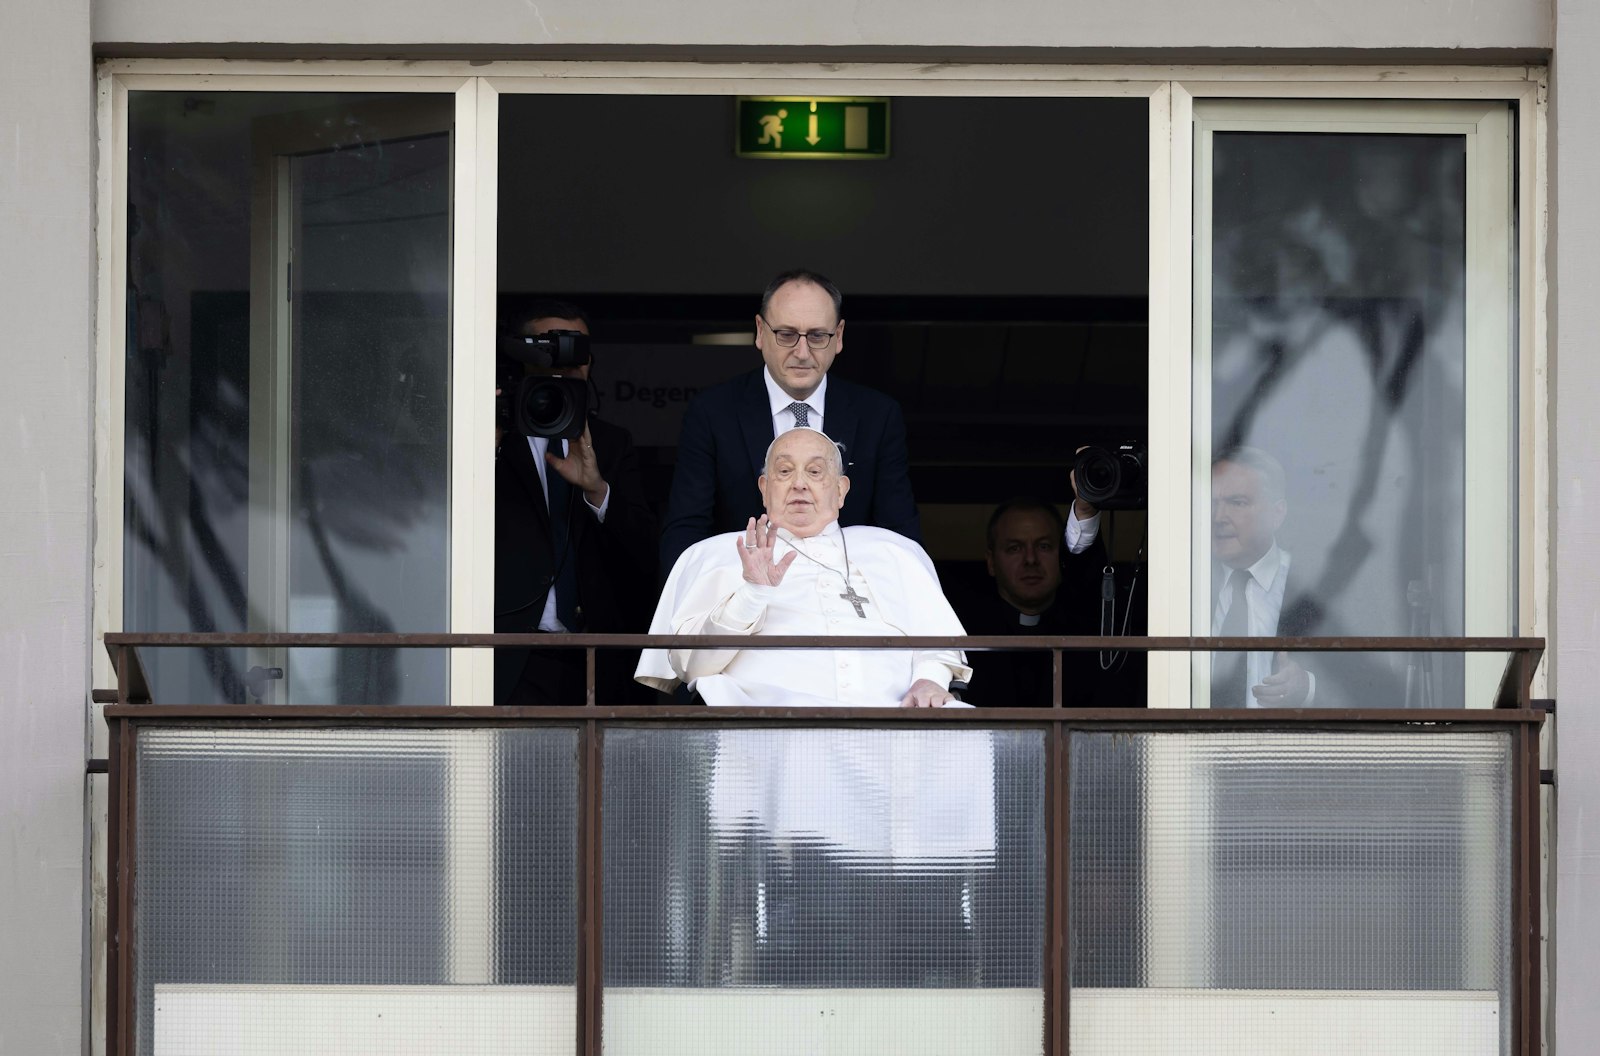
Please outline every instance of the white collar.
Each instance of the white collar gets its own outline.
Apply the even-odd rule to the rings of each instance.
[[[769,368],[763,366],[762,375],[769,397],[771,414],[775,416],[778,412],[787,410],[791,403],[798,402],[779,385],[773,377]],[[807,404],[817,415],[825,418],[825,396],[828,376],[824,374],[815,391],[802,402]]]
[[[804,542],[825,537],[836,536],[842,531],[837,518],[830,522],[816,535],[809,537],[804,537]],[[802,538],[795,536],[789,529],[779,526],[778,535],[781,540],[793,546],[796,540]]]
[[[1282,567],[1287,564],[1288,555],[1274,542],[1260,560],[1242,571],[1255,580],[1262,590],[1270,591]],[[1230,570],[1230,576],[1223,582],[1230,583],[1233,576],[1241,570]]]

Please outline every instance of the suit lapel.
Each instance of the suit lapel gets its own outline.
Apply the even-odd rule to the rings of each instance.
[[[829,382],[824,419],[826,433],[836,443],[842,446],[847,476],[856,459],[856,437],[859,421],[857,410],[848,387],[837,382]]]
[[[746,394],[739,402],[738,411],[740,427],[746,446],[748,456],[747,463],[751,468],[751,485],[755,485],[760,474],[767,449],[774,437],[770,404],[762,374],[765,366],[748,375]]]
[[[549,527],[548,507],[528,437],[512,435],[504,438],[502,442],[502,458],[508,460],[514,476],[525,492],[528,505],[534,508],[541,523],[548,533]]]

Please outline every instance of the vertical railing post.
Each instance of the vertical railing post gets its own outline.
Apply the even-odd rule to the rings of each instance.
[[[577,1050],[580,1056],[600,1056],[601,1034],[603,924],[602,909],[603,880],[601,834],[602,745],[599,722],[589,720],[583,723],[580,735],[579,779],[577,908],[579,916],[577,958]],[[592,701],[593,679],[591,650],[590,692]]]
[[[596,648],[592,645],[585,648],[586,706],[592,707],[596,705]]]
[[[1070,757],[1069,731],[1061,718],[1051,720],[1046,743],[1045,805],[1046,809],[1046,885],[1044,962],[1044,1051],[1047,1056],[1063,1056],[1069,1049],[1070,985],[1071,946],[1070,937]]]
[[[110,723],[108,762],[108,825],[107,978],[107,1053],[111,1056],[128,1056],[134,1051],[133,1038],[137,1028],[134,997],[133,900],[135,836],[135,775],[134,758],[135,730],[126,719],[115,719]]]
[[[1513,736],[1513,815],[1512,953],[1513,1051],[1522,1056],[1539,1056],[1542,1040],[1540,986],[1540,897],[1539,884],[1540,824],[1540,778],[1539,737],[1538,726],[1526,723],[1518,725]]]

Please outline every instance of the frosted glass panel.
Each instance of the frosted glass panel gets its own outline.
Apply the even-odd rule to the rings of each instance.
[[[453,100],[449,94],[133,91],[128,96],[127,282],[123,628],[134,632],[435,632],[448,630],[450,215]],[[448,653],[440,650],[254,650],[209,648],[145,652],[153,696],[162,703],[446,704]]]
[[[310,1051],[340,1037],[339,1052],[444,1052],[446,1024],[482,1042],[478,1052],[572,1052],[576,1019],[576,730],[548,728],[484,730],[234,730],[150,729],[139,732],[135,979],[139,1053]]]
[[[605,1048],[608,1053],[739,1052],[1039,1052],[1042,1044],[1042,955],[1044,891],[1043,733],[1035,731],[792,729],[684,730],[612,729],[605,741]]]
[[[1075,1053],[1220,1051],[1277,1052],[1302,1044],[1323,1053],[1402,1052],[1417,1038],[1432,1039],[1414,1051],[1499,1051],[1509,1036],[1510,747],[1506,733],[1356,733],[1308,732],[1075,733],[1072,737],[1071,826],[1072,1027]],[[1137,1021],[1135,1038],[1119,1038],[1116,1024]]]
[[[1195,565],[1196,628],[1227,636],[1449,636],[1511,633],[1515,578],[1507,524],[1514,524],[1514,429],[1505,425],[1515,397],[1512,282],[1507,270],[1510,202],[1489,200],[1484,173],[1496,156],[1493,136],[1472,147],[1468,133],[1402,133],[1435,113],[1420,106],[1408,127],[1389,110],[1373,109],[1370,132],[1292,131],[1294,114],[1307,121],[1321,112],[1312,106],[1275,112],[1272,131],[1220,129],[1208,135],[1210,170],[1200,173],[1210,214],[1200,221],[1209,239],[1198,263],[1210,294],[1201,311],[1210,366],[1197,412],[1198,441],[1215,461],[1197,480],[1198,523],[1208,528]],[[1464,707],[1486,668],[1456,654],[1419,664],[1372,657],[1274,657],[1268,654],[1244,665],[1222,655],[1210,658],[1213,707]],[[1491,160],[1471,163],[1471,149]]]

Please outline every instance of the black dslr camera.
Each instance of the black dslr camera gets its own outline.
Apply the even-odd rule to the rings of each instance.
[[[561,376],[557,371],[590,363],[589,336],[577,331],[556,330],[535,336],[515,335],[502,336],[498,344],[496,422],[506,432],[556,439],[576,439],[585,429],[589,404],[589,383],[581,378]]]
[[[1100,510],[1121,510],[1144,509],[1147,504],[1147,455],[1144,442],[1134,442],[1115,445],[1089,445],[1076,454],[1074,468],[1077,496]]]

